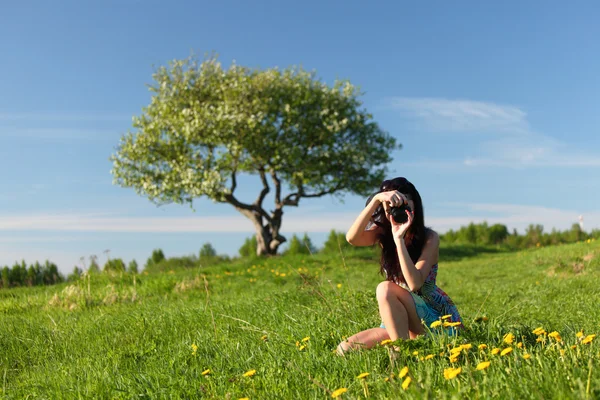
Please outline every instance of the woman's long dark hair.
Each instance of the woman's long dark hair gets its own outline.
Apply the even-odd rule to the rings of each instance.
[[[396,190],[408,197],[414,204],[414,218],[412,223],[405,235],[405,240],[406,246],[412,261],[416,263],[420,256],[425,242],[428,229],[424,224],[424,215],[422,201],[419,193],[413,184],[403,177],[398,177],[393,179],[383,181],[378,192],[374,193],[367,201],[367,205],[375,195],[382,192]],[[380,273],[385,276],[387,280],[405,282],[401,269],[395,243],[393,237],[391,224],[385,214],[385,210],[381,204],[372,215],[371,222],[381,228],[383,232],[378,239],[382,249],[380,264]]]

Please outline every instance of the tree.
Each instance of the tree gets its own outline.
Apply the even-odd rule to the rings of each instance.
[[[103,269],[104,272],[125,272],[126,270],[126,266],[123,260],[119,258],[115,258],[113,259],[109,259],[106,263]]]
[[[341,232],[337,232],[332,229],[328,237],[323,246],[322,252],[327,253],[338,253],[344,249],[349,248],[350,244],[347,242],[345,233]]]
[[[129,263],[128,268],[128,272],[132,274],[138,274],[138,264],[136,260],[134,259]]]
[[[200,250],[199,255],[200,260],[210,259],[215,257],[217,256],[217,252],[216,251],[211,244],[207,242],[207,243],[204,244]]]
[[[165,256],[162,250],[163,249],[154,249],[151,256],[147,261],[145,266],[146,270],[149,267],[156,265],[165,259]]]
[[[257,255],[256,248],[257,250],[257,244],[258,242],[255,235],[245,239],[243,246],[242,244],[238,251],[241,257],[252,257]]]
[[[153,98],[140,116],[133,119],[134,131],[123,136],[115,153],[111,157],[115,185],[131,188],[157,205],[175,203],[192,205],[194,199],[204,196],[216,202],[229,204],[253,222],[257,237],[257,255],[276,254],[279,247],[286,240],[280,232],[284,207],[298,207],[301,199],[352,193],[366,196],[384,179],[391,152],[397,147],[395,139],[382,130],[362,106],[359,90],[348,81],[336,81],[330,86],[300,68],[256,70],[232,64],[227,70],[213,56],[200,63],[193,57],[184,60],[177,60],[158,69],[153,76],[155,82],[150,88]],[[257,176],[261,182],[256,199],[253,203],[241,201],[236,194],[237,182],[241,174]],[[272,186],[274,204],[270,212],[263,203]]]

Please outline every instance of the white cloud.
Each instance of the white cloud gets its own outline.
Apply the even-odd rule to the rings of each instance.
[[[0,216],[0,231],[68,231],[91,232],[134,232],[157,233],[195,232],[254,232],[254,228],[250,220],[242,216],[172,217],[142,217],[110,216],[94,214],[45,214],[40,215]],[[287,216],[283,218],[282,232],[327,232],[333,229],[344,230],[348,228],[356,216],[355,213],[328,213],[321,216],[313,214],[309,216]]]
[[[600,155],[581,150],[548,136],[537,132],[530,127],[526,112],[515,106],[459,99],[455,100],[440,98],[416,98],[396,97],[388,100],[389,108],[399,111],[403,118],[416,121],[418,126],[426,130],[469,135],[468,140],[475,147],[474,154],[465,158],[461,164],[468,167],[507,167],[518,168],[535,166],[540,167],[600,167]]]
[[[390,108],[400,111],[404,117],[413,118],[422,123],[424,127],[437,131],[456,132],[498,132],[498,131],[515,133],[528,131],[528,125],[525,112],[517,107],[492,103],[458,99],[454,100],[439,98],[418,98],[396,97],[388,100]]]

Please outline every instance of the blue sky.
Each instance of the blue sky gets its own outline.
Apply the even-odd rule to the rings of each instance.
[[[596,2],[509,1],[501,2],[380,2],[344,1],[174,2],[122,0],[118,1],[39,1],[5,3],[0,14],[0,183],[0,265],[49,259],[68,273],[82,256],[108,254],[143,264],[153,248],[161,247],[168,256],[196,253],[209,240],[219,253],[234,255],[244,239],[253,233],[253,225],[229,206],[198,199],[194,212],[185,206],[155,206],[129,189],[113,186],[109,158],[122,134],[131,129],[131,118],[150,102],[149,85],[154,67],[194,53],[217,52],[222,62],[261,68],[301,65],[328,82],[344,77],[362,88],[364,104],[383,128],[398,139],[404,149],[394,152],[389,176],[406,176],[422,192],[427,224],[441,232],[475,221],[499,222],[521,231],[530,223],[543,224],[546,230],[568,228],[583,214],[585,229],[600,228],[600,180],[600,112],[600,53],[598,47],[600,5]],[[364,205],[364,199],[348,195],[343,203],[329,197],[302,200],[301,207],[285,212],[283,233],[308,233],[319,246],[330,229],[346,230]],[[249,177],[240,186],[240,197],[248,200],[256,197],[255,180]]]

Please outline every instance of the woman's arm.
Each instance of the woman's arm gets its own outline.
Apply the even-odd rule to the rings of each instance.
[[[421,255],[416,264],[412,262],[411,258],[405,245],[404,238],[395,238],[399,260],[403,276],[410,290],[414,292],[419,290],[425,281],[430,272],[433,265],[438,262],[439,254],[439,237],[435,231],[428,231],[430,232],[424,245]]]
[[[370,220],[371,216],[380,205],[380,200],[375,196],[359,215],[349,229],[346,235],[346,239],[352,246],[370,246],[376,243],[379,228],[376,225],[374,229],[365,230],[365,229]]]

